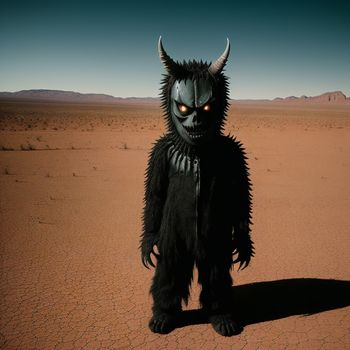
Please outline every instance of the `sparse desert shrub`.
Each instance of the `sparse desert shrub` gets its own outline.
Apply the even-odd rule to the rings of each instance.
[[[26,151],[36,150],[36,149],[35,145],[33,145],[29,143],[27,145],[21,144],[20,147],[21,150]]]
[[[13,151],[14,149],[13,148],[1,145],[0,148],[0,150],[5,151]]]

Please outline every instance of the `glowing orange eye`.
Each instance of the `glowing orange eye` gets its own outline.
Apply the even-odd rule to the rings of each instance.
[[[208,104],[204,106],[203,109],[205,111],[210,111],[210,105]]]
[[[188,110],[187,106],[183,105],[179,105],[179,109],[181,113],[185,113],[189,111]]]

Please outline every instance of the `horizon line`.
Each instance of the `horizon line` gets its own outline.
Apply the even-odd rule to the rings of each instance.
[[[24,89],[13,91],[0,91],[0,94],[15,94],[23,92],[50,92],[71,93],[85,96],[88,95],[98,95],[116,99],[160,99],[160,95],[156,96],[124,96],[126,97],[119,96],[115,96],[107,93],[93,92],[82,92],[71,90],[52,89],[42,88],[35,88],[31,89]],[[230,96],[228,100],[240,100],[247,101],[252,100],[273,101],[277,99],[300,98],[309,98],[316,97],[327,94],[340,93],[344,95],[347,100],[350,99],[350,97],[345,94],[342,90],[334,90],[332,91],[326,91],[317,95],[308,95],[304,94],[300,95],[289,95],[284,97],[280,96],[276,96],[272,98],[256,98],[252,97],[246,98],[237,98]]]

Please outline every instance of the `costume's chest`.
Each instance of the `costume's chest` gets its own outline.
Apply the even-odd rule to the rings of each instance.
[[[217,227],[223,225],[222,217],[226,215],[227,209],[226,204],[231,197],[232,193],[232,183],[229,168],[230,162],[219,154],[214,152],[195,155],[191,154],[189,155],[182,153],[174,148],[170,148],[168,152],[168,171],[169,181],[164,219],[166,223],[170,222],[174,223],[171,228],[175,230],[186,227],[186,231],[193,229],[193,234],[197,237],[200,232],[204,233],[212,229],[213,225]]]

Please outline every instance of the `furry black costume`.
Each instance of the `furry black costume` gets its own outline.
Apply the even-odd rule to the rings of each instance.
[[[151,330],[160,333],[167,333],[174,327],[177,314],[181,311],[182,300],[187,304],[194,265],[198,267],[198,281],[201,285],[200,303],[207,313],[215,330],[222,335],[231,335],[237,332],[237,326],[231,315],[230,305],[232,280],[230,272],[233,263],[239,262],[241,267],[245,268],[253,255],[253,245],[250,238],[251,210],[251,187],[249,179],[245,153],[240,143],[233,138],[223,135],[223,128],[228,108],[228,87],[227,78],[221,73],[229,54],[229,41],[223,55],[213,64],[194,61],[180,63],[173,61],[166,53],[159,38],[159,55],[167,71],[162,83],[162,106],[165,112],[168,133],[157,141],[150,154],[145,184],[145,202],[141,243],[142,264],[154,266],[151,257],[152,253],[158,260],[151,290],[154,301],[152,318],[149,324]],[[156,244],[159,254],[153,249]],[[236,258],[233,262],[233,254]]]

